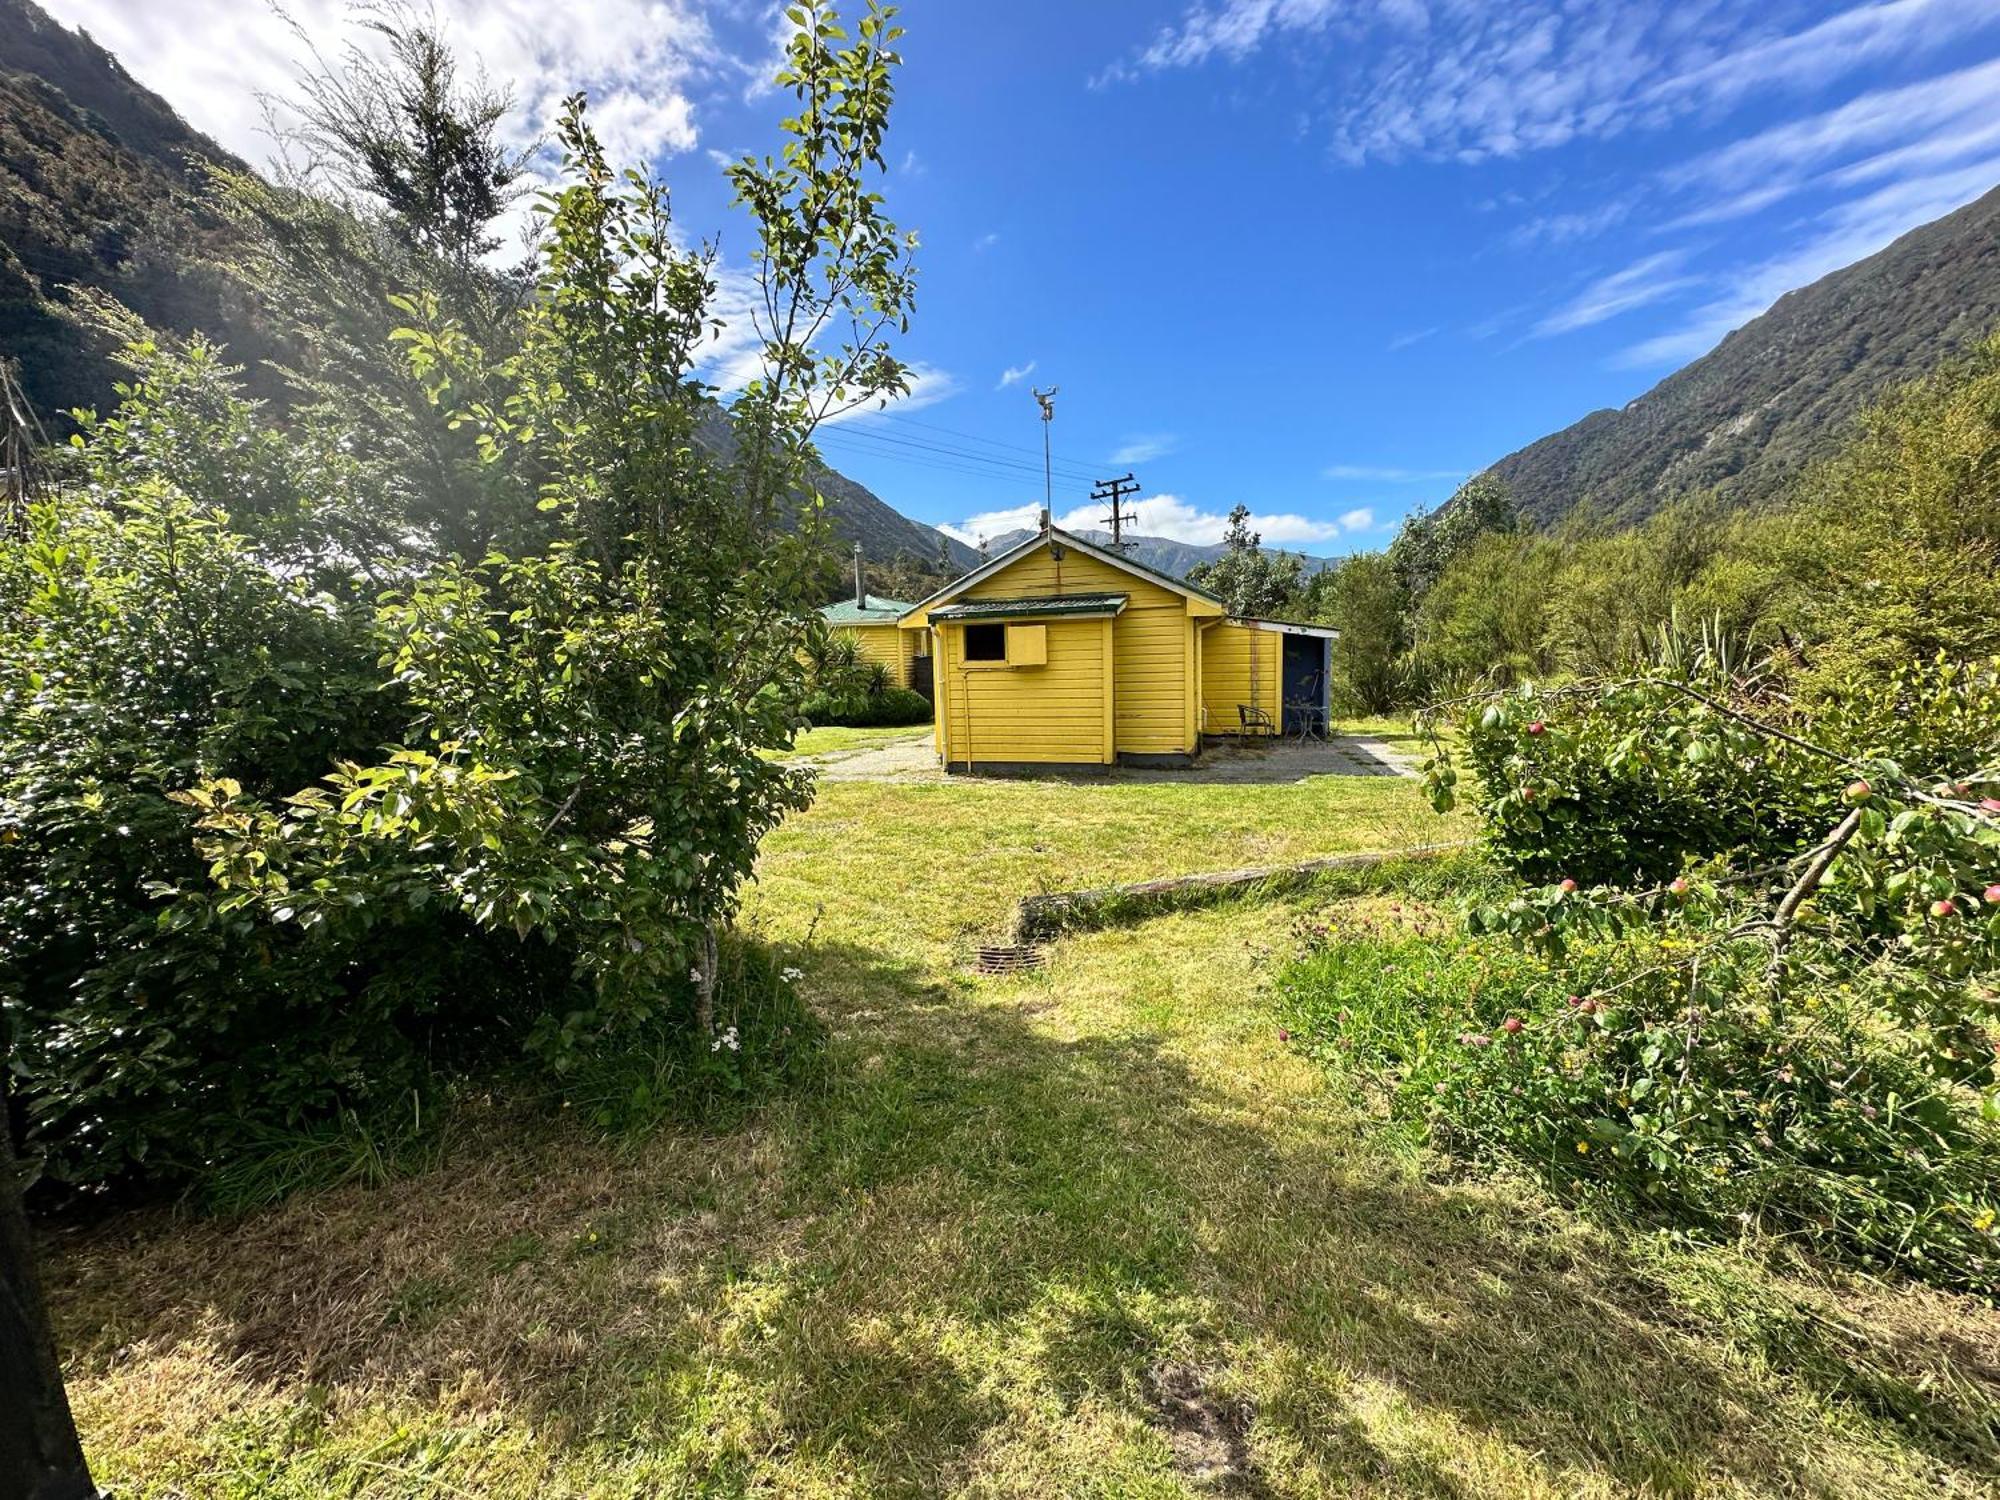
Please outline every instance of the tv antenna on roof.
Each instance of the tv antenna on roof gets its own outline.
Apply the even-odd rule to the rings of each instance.
[[[1052,524],[1052,488],[1050,446],[1050,427],[1054,413],[1054,399],[1060,387],[1053,386],[1045,391],[1035,387],[1030,389],[1039,406],[1044,432],[1045,502],[1043,512],[1045,526]]]

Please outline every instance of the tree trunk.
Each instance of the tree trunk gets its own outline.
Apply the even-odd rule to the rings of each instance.
[[[703,924],[701,947],[702,956],[699,966],[697,984],[697,1021],[699,1029],[706,1036],[714,1031],[714,996],[719,964],[719,946],[713,922]]]
[[[4,1061],[0,1058],[0,1495],[12,1500],[88,1500],[97,1495],[70,1412],[53,1335],[35,1268],[33,1246],[21,1197],[19,1176],[12,1149]]]

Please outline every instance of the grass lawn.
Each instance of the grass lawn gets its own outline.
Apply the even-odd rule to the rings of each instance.
[[[871,727],[817,726],[805,730],[798,735],[790,749],[777,755],[777,759],[791,759],[873,748],[906,738],[922,738],[932,733],[928,724],[913,726]]]
[[[1730,1250],[1697,1251],[1589,1226],[1517,1183],[1453,1179],[1277,1039],[1264,988],[1301,915],[1349,915],[1325,896],[1186,912],[1062,941],[1045,972],[987,981],[961,967],[967,939],[996,929],[1019,894],[1447,837],[1410,780],[1350,778],[1275,785],[840,782],[770,840],[746,920],[790,946],[834,1035],[823,1080],[727,1133],[677,1129],[616,1143],[497,1101],[457,1118],[436,1169],[383,1189],[313,1193],[229,1223],[141,1213],[66,1238],[51,1267],[75,1402],[99,1479],[123,1496],[1276,1496],[1919,1495],[1992,1493],[1996,1459],[1984,1396],[2000,1363],[2000,1317],[1931,1292],[1781,1281]],[[1867,1370],[1930,1384],[1906,1422]]]

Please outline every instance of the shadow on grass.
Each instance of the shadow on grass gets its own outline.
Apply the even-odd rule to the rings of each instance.
[[[1176,1450],[1153,1395],[1163,1366],[1216,1370],[1217,1399],[1234,1399],[1231,1351],[1256,1350],[1264,1396],[1248,1423],[1247,1456],[1213,1493],[1313,1493],[1336,1478],[1399,1495],[1459,1496],[1482,1492],[1419,1441],[1391,1440],[1359,1411],[1363,1396],[1409,1408],[1412,1431],[1470,1430],[1505,1447],[1520,1470],[1563,1492],[1590,1480],[1621,1489],[1685,1494],[1722,1476],[1789,1491],[1813,1484],[1754,1420],[1771,1392],[1687,1332],[1661,1293],[1625,1263],[1582,1256],[1478,1197],[1409,1177],[1347,1138],[1265,1122],[1252,1101],[1201,1079],[1150,1034],[1051,1036],[1004,992],[943,988],[873,950],[829,945],[814,953],[814,979],[867,1001],[837,1009],[838,1065],[812,1094],[783,1101],[729,1136],[675,1131],[620,1144],[500,1110],[467,1129],[435,1173],[380,1189],[313,1194],[228,1224],[142,1215],[99,1228],[63,1249],[53,1281],[76,1375],[112,1383],[177,1344],[205,1345],[230,1380],[329,1405],[333,1418],[300,1441],[324,1442],[344,1406],[471,1402],[519,1416],[556,1455],[731,1493],[789,1474],[834,1475],[868,1493],[929,1494],[963,1485],[999,1450],[1028,1451],[1050,1489],[1114,1487],[1118,1475],[1170,1472]]]

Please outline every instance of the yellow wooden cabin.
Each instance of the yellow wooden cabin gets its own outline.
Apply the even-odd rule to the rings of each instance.
[[[829,629],[852,638],[863,661],[883,663],[896,686],[930,688],[928,666],[925,662],[922,683],[913,680],[917,650],[924,644],[921,636],[899,629],[899,621],[912,607],[909,603],[861,592],[856,599],[824,607],[820,612]]]
[[[1205,735],[1270,734],[1326,724],[1332,629],[1230,617],[1216,595],[1053,527],[1046,529],[911,608],[899,620],[915,658],[930,657],[938,755],[951,772],[1107,767],[1117,764],[1184,766],[1194,763]]]

